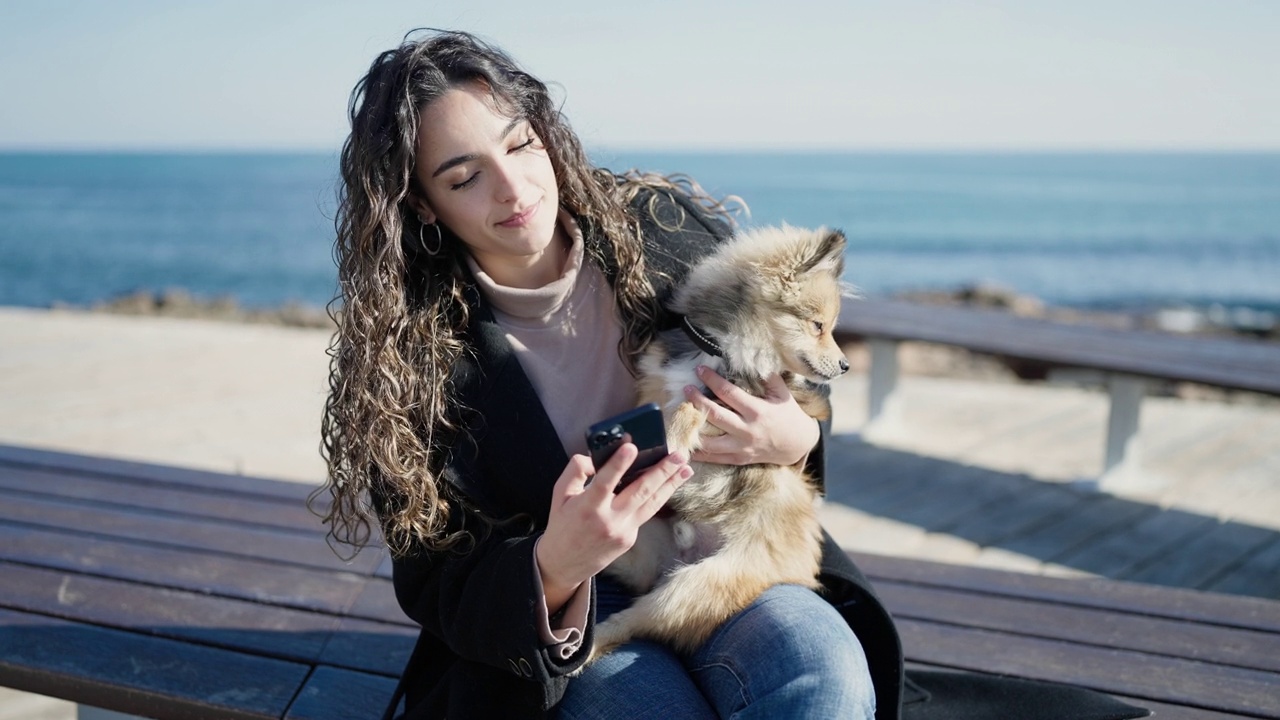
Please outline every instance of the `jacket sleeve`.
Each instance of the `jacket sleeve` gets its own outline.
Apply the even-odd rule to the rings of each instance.
[[[425,630],[437,636],[460,657],[505,669],[523,670],[526,664],[533,670],[541,670],[547,674],[562,674],[569,669],[560,661],[553,661],[540,637],[538,605],[540,597],[533,555],[538,535],[510,535],[496,528],[462,549],[438,552],[430,555],[420,552],[393,560],[395,593],[405,613]],[[528,671],[519,674],[530,678]],[[570,666],[580,658],[569,660]]]
[[[467,502],[451,500],[447,533],[465,529],[471,537],[450,549],[429,552],[420,546],[393,560],[393,583],[397,599],[405,614],[462,660],[478,663],[541,685],[545,704],[552,704],[563,691],[567,675],[585,662],[593,637],[592,624],[586,623],[582,645],[576,653],[562,659],[558,646],[546,644],[541,635],[543,602],[533,552],[541,530],[528,520],[516,518],[497,523],[486,521],[471,507],[473,498]],[[445,466],[440,481],[455,496],[459,486],[476,486],[480,470],[466,458],[475,457],[474,448],[465,438],[457,438],[458,449]],[[593,614],[595,597],[591,583],[588,617]],[[488,517],[505,515],[485,510]]]
[[[547,645],[540,636],[539,587],[533,553],[539,534],[513,533],[498,526],[487,532],[477,530],[474,543],[465,543],[461,548],[431,553],[418,551],[393,559],[393,582],[398,602],[408,617],[421,625],[423,632],[433,634],[461,660],[479,663],[541,685],[544,708],[554,704],[563,693],[568,674],[584,663],[593,639],[593,625],[588,621],[581,649],[568,658],[560,658],[555,645]],[[590,584],[590,617],[594,615],[594,583]],[[481,522],[472,515],[465,521],[479,526]],[[455,516],[468,514],[455,505]]]

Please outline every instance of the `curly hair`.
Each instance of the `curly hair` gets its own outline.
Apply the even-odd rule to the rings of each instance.
[[[468,350],[461,336],[469,320],[464,244],[442,225],[441,248],[430,254],[419,240],[423,225],[410,206],[410,196],[424,197],[413,172],[421,109],[450,90],[467,84],[487,90],[500,111],[528,120],[545,145],[557,180],[561,207],[580,220],[589,257],[611,275],[623,333],[618,351],[627,368],[654,336],[659,309],[646,272],[639,224],[627,209],[643,188],[677,189],[723,215],[725,209],[688,178],[615,173],[591,166],[574,132],[550,98],[546,85],[520,69],[506,53],[465,32],[433,31],[380,54],[353,90],[349,105],[351,132],[343,147],[334,251],[340,289],[328,309],[338,326],[330,344],[329,393],[323,413],[321,451],[328,467],[328,480],[308,501],[329,527],[327,540],[360,549],[370,543],[375,518],[391,551],[400,556],[417,547],[433,553],[469,540],[469,529],[452,513],[463,501],[441,477],[452,433],[464,430],[464,409],[451,391],[450,370]]]

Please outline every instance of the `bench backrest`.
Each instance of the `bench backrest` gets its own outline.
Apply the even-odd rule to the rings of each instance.
[[[842,342],[865,339],[931,342],[965,348],[976,352],[1061,367],[1085,368],[1168,380],[1197,382],[1226,388],[1280,395],[1280,344],[1239,339],[1187,337],[1165,333],[1062,323],[1017,316],[999,311],[919,304],[899,301],[845,299],[835,336]]]

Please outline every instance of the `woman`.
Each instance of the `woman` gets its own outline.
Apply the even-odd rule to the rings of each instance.
[[[359,546],[369,541],[372,510],[394,557],[394,585],[401,607],[424,628],[401,682],[407,717],[898,717],[903,693],[902,656],[893,624],[858,571],[827,536],[820,594],[798,587],[776,586],[727,622],[691,657],[678,657],[657,643],[633,642],[584,668],[595,622],[629,602],[624,590],[599,572],[631,546],[638,530],[691,474],[687,458],[670,455],[616,495],[612,490],[637,453],[629,443],[598,469],[583,453],[585,426],[634,404],[633,360],[658,331],[673,324],[663,304],[687,267],[729,233],[720,208],[688,185],[594,169],[538,80],[519,70],[505,54],[463,33],[435,33],[379,55],[352,95],[350,136],[342,153],[343,192],[337,226],[342,318],[331,351],[331,389],[322,426],[332,502],[327,519],[333,538]],[[702,379],[727,408],[691,392],[725,434],[694,458],[734,463],[806,463],[821,478],[823,429],[804,415],[779,381],[767,398],[752,398],[712,373]]]
[[[612,489],[637,452],[629,443],[598,469],[583,455],[585,426],[635,404],[631,360],[668,320],[661,303],[686,266],[727,234],[727,225],[669,182],[615,176],[592,167],[542,85],[500,52],[465,34],[441,32],[380,55],[352,97],[352,132],[342,156],[343,192],[337,247],[343,303],[341,328],[335,339],[324,430],[333,504],[329,519],[335,538],[362,545],[370,533],[363,497],[368,492],[394,556],[396,593],[407,614],[425,628],[404,682],[409,716],[538,716],[552,709],[563,717],[594,716],[598,702],[627,717],[629,700],[648,712],[709,717],[734,711],[744,688],[722,665],[727,659],[760,669],[746,677],[756,711],[777,718],[777,706],[796,713],[869,716],[876,693],[893,701],[894,691],[872,689],[862,646],[832,605],[807,589],[776,588],[727,624],[697,657],[684,661],[653,643],[633,643],[568,678],[585,660],[595,620],[627,602],[620,588],[596,575],[633,543],[636,531],[691,473],[687,458],[671,455],[615,496]],[[712,419],[730,434],[707,450],[717,461],[794,463],[813,451],[820,431],[781,387],[778,397],[750,399],[714,375],[707,384],[744,416],[716,408]],[[789,676],[770,677],[778,663],[756,661],[792,648]]]

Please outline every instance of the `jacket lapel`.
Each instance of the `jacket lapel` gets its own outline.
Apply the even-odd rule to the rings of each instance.
[[[514,514],[517,507],[533,512],[533,521],[540,527],[544,526],[549,512],[552,488],[569,460],[557,433],[507,338],[505,332],[495,319],[489,306],[471,286],[473,312],[470,329],[479,372],[478,387],[472,406],[480,420],[474,431],[479,476],[486,478],[483,493],[506,516]],[[465,488],[472,492],[480,488]]]

